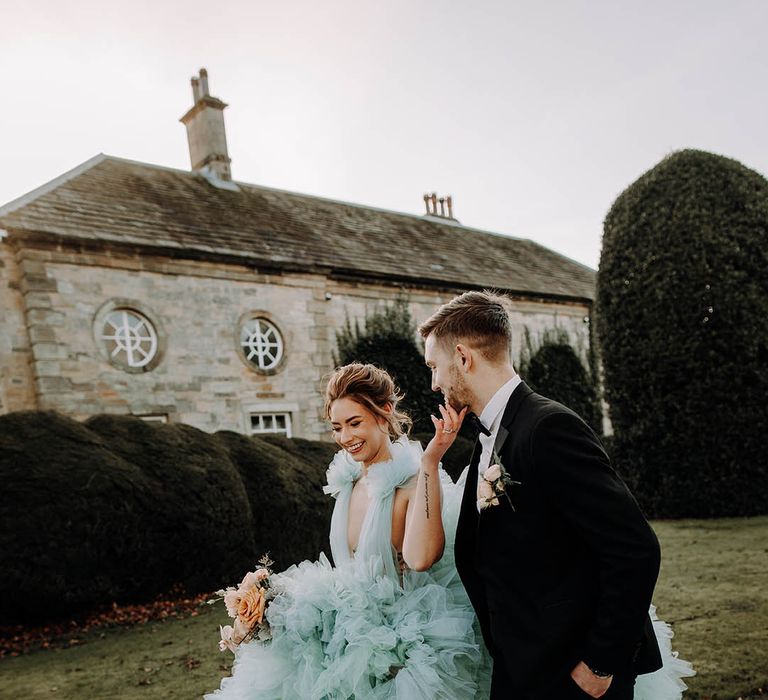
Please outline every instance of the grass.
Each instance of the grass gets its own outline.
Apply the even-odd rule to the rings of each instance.
[[[655,522],[654,526],[662,545],[662,569],[654,598],[661,618],[671,623],[675,632],[674,646],[682,657],[692,661],[698,674],[690,680],[685,700],[726,700],[768,698],[768,517],[763,517],[705,521],[691,520]]]
[[[26,655],[0,660],[0,698],[49,699],[65,698],[69,700],[119,698],[128,700],[156,698],[189,700],[217,688],[220,677],[228,673],[232,657],[231,653],[219,653],[217,644],[219,624],[225,624],[226,612],[221,604],[202,607],[200,615],[180,620],[155,621],[134,627],[89,632],[84,637],[86,643],[69,648],[36,651]]]
[[[663,565],[655,599],[660,616],[672,624],[676,633],[674,644],[683,657],[693,662],[699,674],[690,680],[685,700],[756,700],[768,697],[768,517],[706,521],[670,521],[653,523],[663,546]],[[88,632],[84,643],[70,648],[44,650],[17,657],[0,660],[0,697],[15,697],[27,700],[119,698],[129,700],[198,698],[217,687],[220,677],[228,673],[232,655],[217,652],[218,625],[227,619],[223,606],[205,607],[197,617],[153,622],[131,628]]]

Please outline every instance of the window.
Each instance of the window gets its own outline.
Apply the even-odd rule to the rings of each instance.
[[[253,368],[262,371],[274,370],[280,363],[283,357],[284,349],[283,338],[274,324],[262,317],[253,317],[242,322],[240,329],[240,336],[239,345],[246,361]]]
[[[146,422],[153,423],[168,423],[168,414],[133,414],[137,417],[141,419]]]
[[[280,434],[290,438],[292,437],[291,420],[291,413],[253,413],[250,415],[251,425],[251,434]]]
[[[124,308],[115,308],[107,313],[104,317],[100,337],[110,361],[117,366],[126,369],[138,369],[146,367],[156,357],[158,350],[158,336],[153,324],[143,315],[134,309]]]
[[[166,337],[160,317],[149,309],[144,301],[127,298],[112,298],[105,302],[95,313],[92,325],[92,336],[100,356],[115,367],[129,374],[141,374],[154,370],[162,361],[166,347]]]

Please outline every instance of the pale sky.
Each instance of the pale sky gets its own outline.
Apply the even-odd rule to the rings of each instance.
[[[464,224],[534,240],[595,268],[598,264],[603,218],[619,192],[671,151],[691,146],[727,155],[760,172],[768,174],[768,0],[611,0],[455,2],[431,0],[318,0],[150,1],[28,0],[3,9],[0,42],[2,77],[0,206],[99,153],[188,170],[186,132],[178,120],[192,104],[190,79],[202,66],[209,70],[211,94],[230,104],[225,116],[233,179],[416,214],[423,213],[423,193],[453,194],[457,218]]]

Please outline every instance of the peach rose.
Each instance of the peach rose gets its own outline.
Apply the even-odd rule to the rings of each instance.
[[[237,644],[240,644],[246,637],[250,632],[250,626],[238,617],[234,620],[233,627],[234,627],[232,637],[233,641]]]
[[[483,477],[486,481],[491,482],[495,481],[501,477],[501,468],[499,464],[492,464],[485,472]]]
[[[262,622],[266,604],[265,595],[264,590],[256,585],[246,592],[239,604],[238,611],[238,617],[249,629],[255,625]]]
[[[494,506],[499,504],[498,498],[495,497],[495,493],[491,484],[483,479],[478,483],[477,500],[480,508],[486,508],[492,505]]]
[[[257,570],[254,574],[257,581],[261,581],[267,579],[269,576],[269,572],[266,568],[262,568]]]

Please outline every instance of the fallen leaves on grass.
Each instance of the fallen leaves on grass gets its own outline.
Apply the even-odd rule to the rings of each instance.
[[[36,627],[30,627],[22,625],[0,626],[0,658],[19,655],[36,649],[63,648],[86,643],[85,635],[95,629],[144,624],[152,620],[176,619],[197,616],[200,608],[213,594],[207,593],[186,597],[180,589],[174,588],[166,594],[159,596],[153,601],[145,604],[119,605],[115,603],[109,606],[81,615],[70,620]]]

